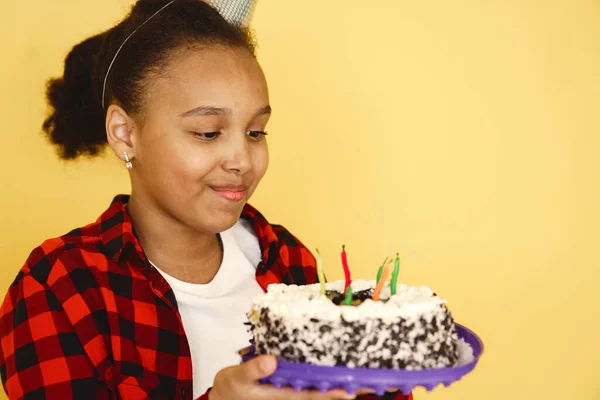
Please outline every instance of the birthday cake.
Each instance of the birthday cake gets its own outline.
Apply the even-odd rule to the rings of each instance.
[[[428,288],[397,284],[393,295],[389,282],[378,286],[375,280],[355,280],[348,286],[341,280],[327,283],[323,288],[318,284],[302,286],[279,284],[269,285],[267,292],[256,297],[249,315],[256,354],[272,354],[282,360],[325,366],[340,366],[416,370],[455,366],[458,360],[457,334],[452,316],[444,301]]]

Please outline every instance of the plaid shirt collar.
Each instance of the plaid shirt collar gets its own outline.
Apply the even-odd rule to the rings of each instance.
[[[124,260],[130,250],[134,251],[142,261],[142,266],[148,266],[148,262],[135,231],[129,214],[126,208],[130,195],[116,195],[110,206],[98,219],[96,223],[100,230],[99,234],[102,245],[102,252],[109,258],[118,263]],[[257,280],[264,290],[271,283],[295,283],[292,274],[280,268],[281,232],[279,236],[275,230],[278,226],[272,226],[259,211],[250,205],[246,203],[241,217],[249,221],[258,239],[262,254],[262,261],[257,267]],[[313,283],[313,278],[306,281],[296,283],[301,284]],[[290,233],[283,231],[285,240]],[[273,273],[268,274],[269,270]]]
[[[110,206],[97,220],[97,224],[100,228],[100,237],[103,248],[103,253],[109,258],[116,262],[120,261],[125,249],[130,246],[146,260],[138,238],[134,231],[131,219],[126,209],[127,204],[129,199],[129,195],[117,195],[114,199]]]

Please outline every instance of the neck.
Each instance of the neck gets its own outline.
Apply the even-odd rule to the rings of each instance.
[[[151,204],[140,199],[132,193],[127,208],[144,252],[149,260],[164,272],[175,278],[186,282],[203,284],[211,282],[218,270],[222,261],[222,247],[218,234],[200,232],[190,227]]]

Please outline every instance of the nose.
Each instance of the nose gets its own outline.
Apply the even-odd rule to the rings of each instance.
[[[228,141],[226,155],[224,160],[223,167],[226,171],[241,175],[247,173],[251,168],[251,151],[245,132],[240,134],[231,135],[231,140]]]

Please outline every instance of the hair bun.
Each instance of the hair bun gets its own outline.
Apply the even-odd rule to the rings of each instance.
[[[104,121],[104,114],[98,94],[98,90],[95,86],[101,83],[96,66],[103,45],[104,33],[89,38],[78,44],[70,51],[65,60],[63,77],[52,79],[48,82],[46,96],[52,111],[43,124],[43,129],[52,143],[58,146],[60,158],[71,159],[81,155],[96,155],[107,142]]]

